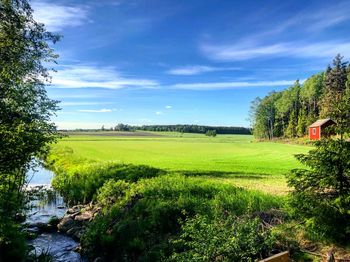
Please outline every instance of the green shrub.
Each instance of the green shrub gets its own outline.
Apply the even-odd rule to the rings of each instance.
[[[99,188],[102,187],[105,182],[111,179],[118,180],[124,180],[128,182],[135,182],[142,178],[150,178],[166,173],[162,170],[148,166],[140,165],[124,164],[112,162],[101,162],[89,161],[85,159],[75,159],[72,150],[67,148],[62,151],[53,151],[47,159],[46,161],[51,169],[56,173],[52,182],[53,187],[63,196],[68,203],[84,203],[89,202],[95,199]]]
[[[119,201],[122,201],[125,197],[126,192],[130,187],[130,183],[128,183],[122,180],[120,180],[116,181],[112,179],[110,180],[109,180],[98,190],[97,201],[101,206],[105,206],[108,207]]]
[[[294,188],[291,197],[291,206],[295,209],[295,214],[302,218],[306,223],[306,225],[315,236],[320,237],[329,237],[343,241],[349,239],[350,235],[350,143],[343,140],[324,140],[316,143],[316,149],[312,150],[308,154],[296,155],[297,159],[308,167],[308,169],[295,169],[287,176],[289,186]]]
[[[217,133],[216,130],[209,130],[207,131],[206,131],[205,135],[208,136],[216,137]]]
[[[202,215],[198,215],[193,218],[187,220],[181,225],[182,232],[178,237],[171,241],[175,249],[169,261],[255,261],[267,257],[272,249],[275,240],[269,230],[264,229],[261,225],[261,221],[257,218],[253,219],[248,217],[239,218],[235,216],[219,217],[212,219]]]
[[[107,261],[160,261],[170,256],[172,248],[171,240],[182,231],[180,222],[199,214],[204,214],[209,217],[214,217],[224,214],[229,214],[237,216],[242,215],[248,212],[260,211],[281,206],[281,199],[264,194],[210,181],[205,179],[188,177],[175,174],[171,176],[165,175],[149,179],[143,179],[127,187],[119,187],[125,190],[119,193],[124,199],[116,201],[112,207],[107,209],[90,224],[82,240],[82,247],[90,258],[101,256]]]
[[[3,217],[4,218],[0,218],[0,261],[22,261],[25,255],[26,249],[25,241],[24,239],[24,235],[21,233],[19,225],[12,221],[7,218]]]

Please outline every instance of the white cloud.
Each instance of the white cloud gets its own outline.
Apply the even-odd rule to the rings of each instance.
[[[289,42],[285,43],[270,44],[264,45],[259,43],[255,44],[240,43],[231,45],[203,45],[201,48],[205,55],[211,59],[223,61],[235,61],[244,60],[267,56],[286,57],[326,58],[329,59],[333,58],[336,54],[340,53],[346,56],[350,56],[350,42],[324,42],[316,43]]]
[[[164,107],[167,109],[171,109],[173,107],[169,105],[168,105]]]
[[[175,68],[168,70],[167,73],[173,75],[195,75],[208,72],[221,71],[233,70],[237,70],[240,68],[224,67],[215,67],[200,65],[193,65],[191,66],[187,66]]]
[[[91,109],[84,109],[78,110],[79,112],[94,113],[107,113],[112,112],[112,109],[108,109],[102,108],[104,109],[97,109],[99,110]]]
[[[115,126],[115,123],[111,122],[106,123],[100,122],[88,122],[70,121],[55,121],[56,126],[57,124],[58,129],[66,129],[71,130],[79,128],[86,129],[100,129],[103,125],[107,130],[110,126],[111,127]]]
[[[349,12],[350,6],[350,1],[339,1],[334,3],[330,1],[328,5],[324,5],[320,8],[315,8],[315,6],[306,7],[293,13],[290,17],[283,16],[282,20],[274,19],[272,24],[268,22],[264,23],[259,27],[266,25],[266,29],[256,32],[250,35],[246,35],[237,41],[224,43],[219,40],[217,42],[202,42],[199,47],[203,54],[209,58],[218,61],[238,61],[264,57],[287,57],[310,58],[323,58],[329,60],[333,58],[338,52],[345,56],[350,56],[350,43],[349,38],[345,35],[338,35],[338,39],[331,41],[310,40],[317,34],[327,30],[328,28],[336,26],[344,26],[344,22],[350,20]],[[297,34],[300,39],[306,39],[302,41],[286,41],[285,39]],[[274,17],[273,12],[269,16]]]
[[[158,115],[162,115],[164,113],[160,111],[158,111],[154,114]]]
[[[129,87],[133,87],[154,88],[159,84],[156,81],[147,79],[130,78],[122,77],[119,74],[114,68],[110,67],[98,67],[86,65],[67,65],[57,69],[59,71],[53,75],[52,82],[51,84],[55,87],[62,88],[98,88],[117,89]]]
[[[265,87],[288,86],[294,84],[295,81],[285,80],[280,80],[278,81],[271,81],[249,82],[223,82],[201,83],[180,83],[172,86],[170,87],[178,89],[197,90],[206,90],[227,89],[239,88],[250,87]],[[303,79],[302,81],[299,82],[303,82]]]
[[[88,23],[88,11],[86,7],[77,5],[73,6],[67,6],[51,3],[44,1],[35,1],[31,4],[34,11],[33,15],[36,21],[40,22],[45,24],[47,31],[60,31],[66,27],[73,27],[82,25]]]
[[[84,106],[95,105],[108,104],[112,104],[108,102],[62,102],[58,104],[60,105],[58,106],[64,106],[68,107],[69,106]]]
[[[272,30],[278,33],[283,32],[289,30],[293,27],[297,27],[301,30],[309,31],[314,32],[318,32],[326,29],[330,27],[338,25],[350,19],[348,12],[350,6],[350,2],[340,2],[336,3],[333,3],[329,6],[318,9],[305,9],[297,13],[293,13],[292,17],[281,23],[277,24],[275,30]]]

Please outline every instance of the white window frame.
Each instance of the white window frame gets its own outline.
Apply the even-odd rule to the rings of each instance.
[[[316,127],[315,127],[313,128],[312,129],[312,135],[316,135]]]

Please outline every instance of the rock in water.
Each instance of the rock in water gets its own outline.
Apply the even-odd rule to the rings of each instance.
[[[65,216],[57,226],[57,227],[59,231],[64,233],[73,228],[74,226],[75,228],[78,224],[74,219],[68,216]]]

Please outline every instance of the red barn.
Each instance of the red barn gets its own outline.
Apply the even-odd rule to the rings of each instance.
[[[333,120],[329,119],[320,119],[322,120],[318,120],[311,125],[309,127],[309,139],[312,140],[320,140],[321,138],[322,129],[324,129],[329,126],[335,124],[335,123]]]

